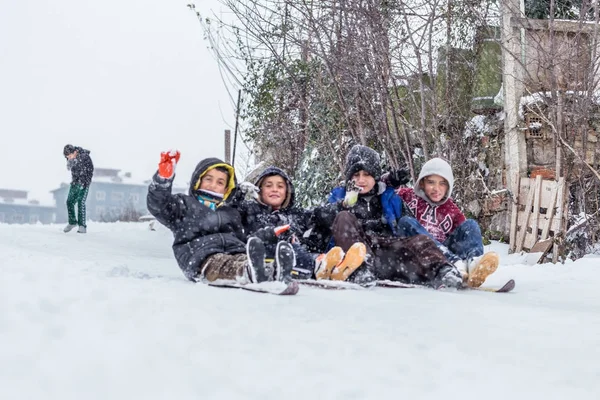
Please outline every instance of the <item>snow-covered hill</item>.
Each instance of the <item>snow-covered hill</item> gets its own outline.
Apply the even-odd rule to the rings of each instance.
[[[331,291],[302,287],[298,296],[280,297],[206,286],[185,281],[171,255],[171,235],[167,230],[149,231],[146,224],[90,224],[87,235],[61,233],[62,226],[17,226],[0,224],[0,397],[4,399],[288,399],[597,399],[600,394],[600,259],[591,257],[564,265],[523,266],[524,255],[506,255],[506,245],[495,244],[491,247],[503,254],[500,270],[485,283],[496,286],[513,276],[518,288],[508,295],[477,292],[440,292],[418,289],[377,289],[366,291]]]

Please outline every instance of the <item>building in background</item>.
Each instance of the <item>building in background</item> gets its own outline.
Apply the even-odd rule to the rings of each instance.
[[[55,205],[42,205],[39,201],[32,199],[28,199],[28,192],[22,190],[0,189],[0,223],[36,223],[40,222],[46,224],[54,222],[56,209]]]
[[[91,221],[107,222],[122,221],[137,221],[140,216],[148,213],[146,205],[146,197],[150,180],[135,180],[130,173],[122,173],[119,169],[95,168],[86,203],[87,211],[87,219]],[[56,204],[56,223],[67,223],[67,213],[66,202],[69,190],[69,184],[62,183],[59,188],[52,191]]]

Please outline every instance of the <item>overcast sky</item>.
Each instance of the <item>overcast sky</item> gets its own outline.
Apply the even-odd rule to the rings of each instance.
[[[155,172],[161,149],[178,148],[182,153],[176,184],[185,185],[199,159],[211,156],[224,157],[223,131],[234,126],[234,111],[216,62],[207,48],[199,22],[183,0],[0,0],[0,149],[0,188],[28,190],[31,198],[48,201],[51,197],[48,191],[71,179],[61,150],[68,143],[89,149],[95,166],[115,168],[130,172],[139,179],[149,178]],[[217,0],[197,0],[196,7],[203,14],[218,7]]]

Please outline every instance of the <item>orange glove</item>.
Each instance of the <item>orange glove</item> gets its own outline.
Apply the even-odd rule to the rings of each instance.
[[[162,178],[169,179],[173,177],[175,172],[175,168],[180,158],[180,152],[177,150],[169,150],[161,153],[161,158],[158,167],[158,173]]]
[[[280,226],[274,228],[275,234],[276,236],[280,236],[283,233],[289,230],[290,226],[291,225],[288,224]]]

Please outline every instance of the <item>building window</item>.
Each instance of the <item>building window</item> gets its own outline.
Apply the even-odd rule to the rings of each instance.
[[[24,221],[24,215],[22,214],[14,214],[12,217],[12,221],[15,223],[23,223]]]
[[[105,207],[103,206],[96,206],[96,207],[95,211],[97,216],[100,217],[105,213]]]
[[[104,201],[106,198],[106,193],[103,191],[96,191],[96,195],[95,196],[97,201]]]
[[[30,224],[34,224],[38,222],[39,220],[39,218],[37,214],[30,214],[29,219]]]
[[[4,212],[0,212],[0,222],[5,222],[5,216]]]
[[[130,193],[129,198],[130,201],[134,203],[138,203],[139,201],[139,194],[137,193]]]
[[[122,201],[124,198],[124,193],[122,192],[112,192],[111,195],[111,201]]]

